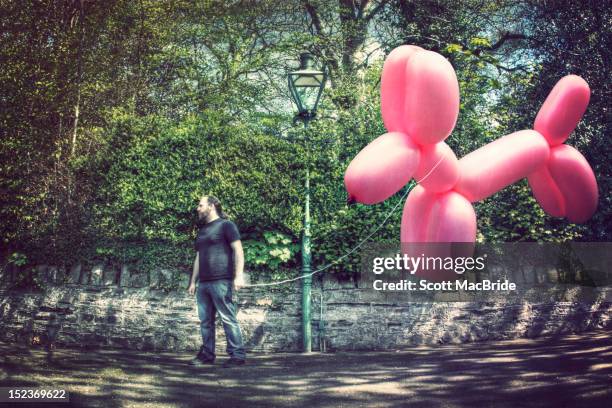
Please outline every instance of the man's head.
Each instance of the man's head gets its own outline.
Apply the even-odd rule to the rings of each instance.
[[[205,219],[210,220],[219,217],[224,218],[228,218],[223,211],[220,201],[216,197],[212,196],[201,196],[197,209],[198,217],[199,220]]]

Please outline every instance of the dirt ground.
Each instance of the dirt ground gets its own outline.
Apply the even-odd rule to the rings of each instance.
[[[51,355],[41,348],[30,348],[13,344],[0,343],[0,386],[63,388],[70,392],[70,402],[61,404],[40,403],[36,406],[84,407],[261,407],[289,406],[336,407],[398,407],[402,406],[479,407],[612,407],[612,331],[597,331],[588,333],[551,338],[529,339],[456,345],[424,346],[390,352],[341,352],[330,354],[250,354],[246,366],[226,369],[221,367],[224,358],[218,358],[216,366],[196,369],[187,365],[193,354],[106,350],[56,349]],[[35,406],[19,402],[15,407]]]

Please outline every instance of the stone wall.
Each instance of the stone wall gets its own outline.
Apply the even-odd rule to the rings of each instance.
[[[441,302],[388,300],[361,282],[339,282],[331,275],[324,275],[324,280],[315,279],[312,294],[313,350],[340,350],[371,349],[387,350],[421,344],[453,343],[546,335],[612,327],[612,289],[608,286],[598,288],[575,286],[558,296],[542,302],[542,296],[513,298],[506,296],[492,296],[484,301]],[[5,284],[15,277],[14,271],[4,271],[4,289],[0,289],[0,340],[4,341],[86,347],[119,347],[146,350],[196,350],[200,344],[195,299],[186,293],[189,276],[170,271],[159,271],[146,275],[130,275],[128,267],[112,268],[96,265],[86,271],[78,265],[67,270],[50,266],[41,266],[36,270],[47,289],[36,292],[11,289]],[[299,351],[301,343],[300,281],[272,288],[244,288],[237,293],[238,315],[248,349],[260,352],[283,351]],[[217,323],[218,352],[223,353],[225,342],[222,327]],[[170,291],[163,282],[172,282],[177,287]]]

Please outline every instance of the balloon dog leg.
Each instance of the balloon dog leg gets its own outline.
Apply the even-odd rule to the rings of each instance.
[[[536,199],[547,213],[553,216],[566,217],[573,223],[582,223],[589,219],[596,210],[598,199],[598,189],[594,173],[586,160],[577,150],[570,146],[563,144],[551,149],[550,159],[547,164],[530,175],[528,181]]]
[[[406,201],[402,217],[401,233],[402,253],[412,257],[422,257],[429,260],[460,256],[471,256],[476,234],[476,218],[474,210],[470,202],[460,194],[454,191],[450,191],[440,194],[430,192],[419,185],[412,190]],[[416,271],[417,275],[433,281],[456,279],[457,275],[451,270],[444,270],[439,263],[432,262],[432,267],[422,268]]]

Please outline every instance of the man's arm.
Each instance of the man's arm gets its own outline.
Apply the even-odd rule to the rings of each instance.
[[[194,261],[192,274],[191,277],[190,284],[188,290],[189,294],[192,295],[195,293],[195,285],[199,277],[199,252],[196,252],[196,256]]]
[[[245,286],[244,275],[244,254],[242,245],[240,240],[236,240],[230,243],[233,252],[234,264],[234,286],[236,291]]]

